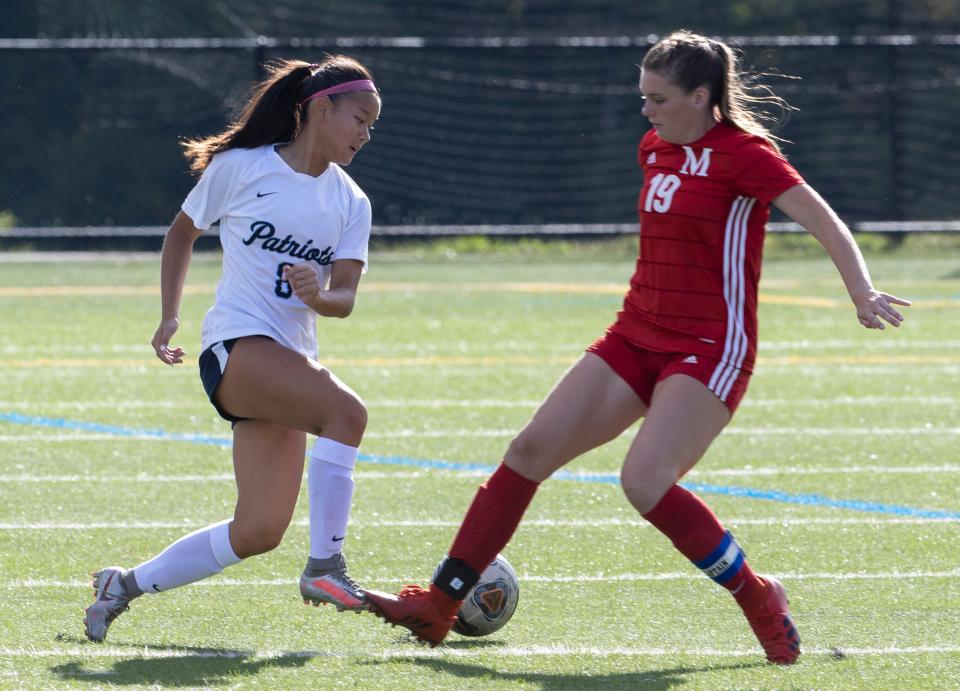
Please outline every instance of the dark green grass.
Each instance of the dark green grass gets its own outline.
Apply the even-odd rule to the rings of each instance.
[[[918,301],[903,329],[871,333],[859,327],[830,261],[806,242],[776,238],[764,269],[760,360],[744,405],[688,480],[715,488],[701,494],[735,533],[758,571],[780,575],[788,589],[807,652],[794,669],[767,666],[732,600],[695,570],[631,510],[616,483],[555,478],[542,487],[506,552],[521,576],[521,603],[513,622],[489,639],[452,638],[445,648],[431,652],[372,618],[301,606],[294,584],[308,549],[305,496],[282,546],[206,582],[135,602],[100,646],[83,641],[81,609],[89,603],[86,573],[107,564],[135,565],[189,530],[230,516],[234,499],[229,447],[57,427],[55,421],[229,439],[229,428],[205,401],[196,372],[199,326],[220,269],[215,255],[198,255],[191,271],[177,340],[190,354],[184,367],[154,365],[149,344],[158,314],[156,257],[129,256],[0,262],[0,411],[35,418],[32,424],[0,423],[0,688],[174,687],[552,689],[601,688],[946,688],[960,675],[960,582],[956,546],[960,523],[923,521],[890,513],[730,496],[725,487],[960,514],[960,469],[957,378],[960,373],[960,261],[938,244],[865,242],[872,271],[881,288]],[[367,401],[371,417],[363,454],[404,459],[407,463],[361,462],[348,549],[352,572],[368,586],[392,590],[411,580],[425,582],[445,551],[484,472],[457,470],[465,462],[492,466],[554,382],[614,317],[632,266],[632,242],[546,245],[460,242],[376,252],[351,319],[321,322],[321,357]],[[628,434],[570,464],[568,471],[614,478],[631,439]],[[417,460],[450,464],[447,469],[417,467]]]

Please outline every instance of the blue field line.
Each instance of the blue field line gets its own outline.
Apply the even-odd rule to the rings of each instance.
[[[732,496],[782,503],[841,509],[863,512],[933,519],[960,519],[960,512],[922,509],[906,506],[851,500],[833,499],[816,494],[795,494],[774,490],[763,490],[745,487],[715,485],[696,482],[683,482],[682,486],[694,492]],[[156,429],[141,429],[55,418],[26,415],[14,412],[0,412],[0,421],[32,426],[111,434],[122,437],[149,437],[229,448],[232,444],[231,438],[168,432]],[[359,454],[358,461],[379,465],[402,466],[446,471],[492,473],[497,466],[483,463],[466,463],[381,455]],[[619,484],[619,474],[581,474],[558,470],[551,478],[559,480],[606,484]]]
[[[856,511],[935,519],[960,519],[960,512],[921,509],[905,506],[850,500],[833,499],[815,494],[791,494],[775,490],[762,490],[744,487],[715,485],[696,482],[684,482],[680,485],[694,492],[732,496],[784,503],[845,509]],[[371,463],[387,465],[400,465],[430,469],[492,473],[497,466],[474,463],[460,463],[386,456],[365,456],[361,454],[360,459]],[[565,471],[557,471],[550,479],[616,485],[621,481],[618,474],[581,474]]]
[[[0,421],[39,427],[110,434],[122,437],[150,437],[167,440],[182,441],[200,444],[227,447],[232,446],[232,440],[228,437],[221,438],[202,435],[171,433],[164,430],[127,428],[119,426],[55,418],[25,415],[14,412],[0,412]]]

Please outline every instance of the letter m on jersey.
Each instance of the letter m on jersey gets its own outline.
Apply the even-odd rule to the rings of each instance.
[[[690,146],[683,145],[683,148],[686,154],[686,159],[682,167],[679,172],[682,174],[705,177],[708,175],[708,170],[710,163],[711,148],[703,148],[699,158]]]

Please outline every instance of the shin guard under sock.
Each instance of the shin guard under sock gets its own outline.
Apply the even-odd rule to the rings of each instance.
[[[449,558],[444,561],[433,579],[435,586],[455,600],[462,600],[477,581],[480,574],[509,541],[540,484],[528,479],[502,463],[495,472],[479,489],[466,515],[450,550]]]
[[[732,536],[722,525],[707,505],[697,495],[675,484],[652,510],[642,516],[669,538],[677,549],[709,577],[729,591],[744,610],[750,611],[763,601],[765,594],[764,583],[752,570],[746,562],[744,553]]]

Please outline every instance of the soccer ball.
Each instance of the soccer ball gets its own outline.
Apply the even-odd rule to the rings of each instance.
[[[503,555],[499,554],[482,573],[477,583],[468,593],[457,614],[457,619],[453,626],[454,631],[464,636],[475,637],[488,635],[500,629],[509,621],[517,607],[519,596],[519,585],[515,571]]]

